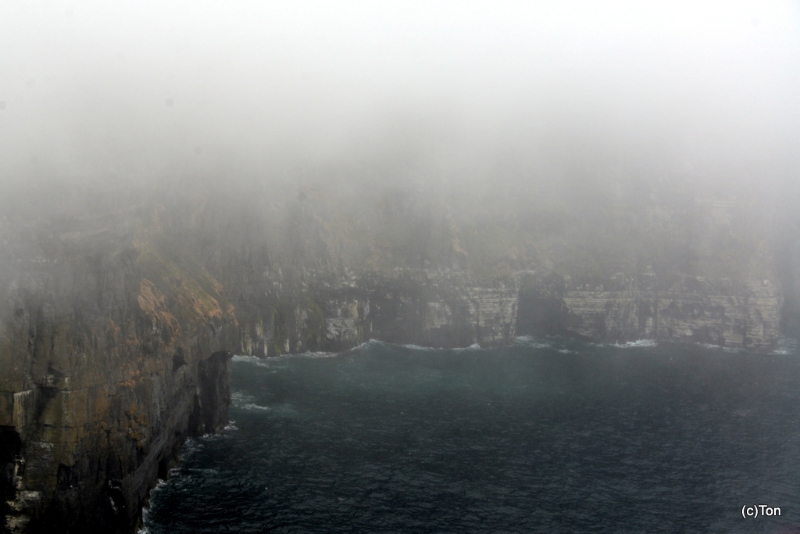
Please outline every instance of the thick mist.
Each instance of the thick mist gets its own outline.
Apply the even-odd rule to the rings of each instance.
[[[145,213],[159,205],[161,220],[187,233],[200,229],[244,243],[254,238],[264,243],[272,266],[456,267],[491,274],[538,268],[588,275],[641,271],[739,277],[773,275],[774,252],[795,239],[800,137],[800,10],[795,3],[664,3],[637,7],[624,2],[590,3],[322,2],[29,3],[8,2],[0,8],[0,158],[3,162],[1,209],[14,220],[49,219],[57,236],[68,218],[89,212]]]
[[[198,528],[261,531],[304,524],[277,518],[286,511],[315,521],[336,512],[350,529],[360,514],[384,529],[395,511],[398,531],[437,525],[462,531],[615,529],[649,531],[669,523],[693,531],[744,529],[738,507],[759,502],[788,512],[778,527],[796,520],[792,427],[800,312],[800,7],[795,1],[687,2],[226,1],[6,1],[0,2],[0,497],[0,532],[132,532],[141,526],[150,488],[173,472],[183,443],[187,470],[169,483]],[[220,449],[224,470],[195,465],[188,449],[202,443],[251,449]],[[151,501],[154,518],[184,520],[159,498],[171,492],[160,483]],[[367,419],[340,417],[363,409]],[[439,468],[454,478],[430,477]],[[284,399],[298,408],[281,412]]]
[[[794,3],[666,3],[642,8],[621,3],[506,3],[400,2],[382,4],[305,2],[59,3],[8,2],[2,5],[0,76],[0,142],[6,182],[90,178],[119,184],[202,174],[222,179],[253,177],[281,186],[322,179],[336,167],[346,174],[376,174],[380,184],[416,181],[475,186],[500,179],[516,183],[557,180],[578,166],[602,172],[613,166],[649,167],[639,178],[652,178],[653,173],[684,174],[711,184],[785,180],[797,168],[799,11]]]

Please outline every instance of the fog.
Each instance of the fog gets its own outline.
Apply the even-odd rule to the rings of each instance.
[[[667,158],[675,169],[705,175],[721,167],[753,178],[764,165],[796,169],[800,82],[800,8],[794,3],[666,3],[635,7],[626,2],[593,3],[319,2],[224,2],[49,3],[5,2],[0,9],[0,98],[3,102],[0,133],[6,180],[53,176],[93,176],[124,181],[186,173],[231,173],[239,165],[265,177],[297,180],[292,167],[336,161],[385,161],[388,168],[423,159],[426,170],[451,179],[486,179],[480,167],[499,155],[524,167],[536,166],[535,160]]]
[[[643,201],[677,215],[690,202],[744,199],[746,220],[773,228],[785,222],[798,196],[800,121],[800,6],[792,2],[661,2],[639,6],[626,2],[440,2],[82,2],[4,2],[0,7],[0,149],[4,210],[26,206],[36,213],[73,209],[63,193],[79,186],[87,190],[162,191],[165,184],[179,184],[183,191],[212,190],[214,196],[239,191],[238,202],[276,211],[273,227],[288,216],[286,202],[309,199],[307,210],[323,215],[337,202],[382,211],[386,228],[414,222],[423,226],[440,211],[450,226],[479,225],[511,215],[536,219],[532,225],[547,234],[548,218],[559,217],[558,232],[583,226],[595,233],[614,209],[631,212]],[[391,222],[386,213],[411,194],[414,217],[403,211]],[[565,237],[583,243],[598,236]],[[629,230],[642,226],[630,219]]]
[[[314,523],[387,530],[495,531],[500,530],[634,530],[723,531],[748,509],[772,509],[776,529],[800,520],[787,497],[800,494],[796,474],[800,317],[800,9],[798,1],[494,1],[0,0],[0,487],[2,524],[15,532],[161,532],[156,520],[183,521],[178,504],[192,511],[186,529],[262,530]]]

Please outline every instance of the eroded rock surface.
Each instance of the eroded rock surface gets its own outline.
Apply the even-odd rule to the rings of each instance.
[[[373,338],[400,344],[414,344],[437,347],[463,347],[478,343],[485,347],[513,343],[517,315],[518,285],[515,277],[480,280],[461,272],[400,269],[382,273],[366,272],[335,275],[311,271],[298,273],[299,280],[266,283],[267,287],[276,288],[255,315],[239,314],[238,318],[243,324],[244,340],[241,346],[248,354],[262,356],[291,352],[345,350]]]
[[[695,277],[684,277],[660,280],[650,272],[636,278],[620,275],[603,280],[576,280],[552,274],[542,275],[531,273],[524,277],[520,294],[520,312],[518,330],[521,334],[571,336],[593,341],[623,342],[641,339],[655,339],[709,343],[723,346],[767,350],[774,346],[780,333],[782,297],[774,283],[766,279],[735,282],[728,279],[710,279]]]
[[[219,284],[199,266],[186,264],[146,232],[128,232],[112,226],[103,240],[95,232],[53,233],[42,245],[34,261],[8,266],[9,262],[23,257],[6,258],[3,283],[5,302],[0,315],[0,481],[3,527],[10,532],[131,532],[137,523],[142,505],[157,476],[165,476],[171,463],[175,461],[186,437],[219,430],[227,421],[229,398],[229,351],[239,340],[234,308],[224,300]]]
[[[683,340],[768,351],[775,344],[782,324],[797,324],[797,243],[778,270],[769,254],[747,256],[748,261],[714,259],[688,269],[663,262],[652,269],[629,254],[607,252],[607,263],[593,265],[594,251],[569,244],[557,224],[534,218],[529,229],[507,222],[461,224],[446,211],[441,221],[421,219],[406,227],[415,210],[387,210],[389,199],[377,205],[371,225],[351,213],[311,209],[312,199],[265,205],[239,197],[193,198],[189,189],[172,198],[162,192],[156,201],[124,197],[123,206],[103,211],[123,197],[113,195],[93,208],[82,194],[79,205],[33,217],[29,214],[0,219],[0,511],[3,529],[10,532],[132,532],[152,483],[168,474],[186,437],[218,430],[228,420],[230,352],[267,356],[290,352],[346,350],[372,338],[394,343],[441,347],[492,346],[512,343],[516,335],[566,336],[601,342],[622,342],[645,338]],[[595,240],[573,238],[575,243],[594,244]],[[617,263],[625,272],[611,275]]]

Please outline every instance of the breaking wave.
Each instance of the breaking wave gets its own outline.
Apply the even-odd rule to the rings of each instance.
[[[270,409],[269,407],[265,406],[258,405],[253,403],[249,403],[242,406],[242,409],[247,410],[257,410],[266,411]]]
[[[638,340],[624,343],[620,344],[619,343],[610,345],[617,348],[642,348],[657,347],[657,342],[652,339],[640,339]]]
[[[308,351],[303,353],[289,353],[276,356],[271,356],[264,358],[247,355],[236,355],[232,357],[232,362],[243,363],[249,363],[261,367],[269,367],[275,363],[289,359],[300,358],[315,359],[336,357],[340,353],[326,352],[312,352]]]
[[[240,391],[234,391],[231,396],[232,405],[236,407],[242,407],[246,404],[254,401],[254,396],[244,393]]]
[[[520,336],[515,338],[514,345],[517,346],[523,346],[533,348],[550,348],[553,346],[550,342],[539,339],[532,336]]]
[[[232,357],[232,361],[238,363],[248,363],[253,364],[260,367],[268,367],[269,365],[268,361],[264,359],[255,356],[243,355],[235,355]]]
[[[467,347],[458,348],[452,349],[455,353],[456,352],[475,351],[482,350],[481,346],[477,343],[475,343]]]
[[[784,337],[779,338],[777,344],[777,348],[772,352],[775,354],[782,355],[797,354],[800,347],[797,340],[790,338]]]
[[[404,348],[415,350],[430,351],[437,350],[439,350],[432,347],[416,345],[417,344],[407,344],[401,346]]]

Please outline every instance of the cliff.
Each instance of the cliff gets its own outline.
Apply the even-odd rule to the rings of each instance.
[[[797,323],[797,239],[789,240],[784,255],[774,255],[765,233],[736,203],[658,205],[605,211],[594,218],[581,219],[562,206],[540,202],[532,207],[506,197],[482,210],[434,203],[412,193],[375,195],[371,190],[327,199],[312,190],[280,198],[220,189],[194,190],[191,184],[183,188],[93,197],[85,191],[65,195],[33,211],[2,204],[0,276],[0,504],[5,530],[11,532],[132,532],[153,482],[167,474],[187,436],[217,431],[228,420],[230,352],[267,356],[289,352],[346,350],[372,338],[395,343],[441,347],[488,346],[512,343],[516,335],[561,336],[611,343],[645,338],[706,343],[770,351],[781,334]]]
[[[310,272],[297,273],[292,281],[270,283],[267,297],[256,318],[242,315],[242,348],[246,353],[262,356],[291,352],[344,350],[373,338],[394,343],[441,347],[462,347],[477,343],[485,347],[513,343],[517,311],[518,288],[514,279],[479,280],[460,272],[409,270],[399,269],[387,272],[351,272],[339,275]]]
[[[782,304],[781,292],[768,280],[752,280],[748,283],[737,283],[729,279],[708,279],[696,277],[685,277],[661,280],[651,272],[636,279],[621,275],[604,280],[583,281],[557,275],[541,276],[532,273],[525,276],[520,295],[520,311],[516,326],[520,333],[537,336],[552,335],[575,337],[587,340],[620,343],[641,339],[651,339],[700,342],[730,347],[770,350],[779,336]]]
[[[8,532],[132,532],[149,489],[158,476],[165,477],[186,437],[219,430],[226,422],[229,399],[229,351],[239,339],[233,308],[225,301],[218,283],[199,266],[182,264],[155,236],[136,229],[137,220],[128,213],[73,219],[69,225],[35,226],[44,232],[32,236],[19,227],[4,235],[7,244],[30,247],[27,254],[4,258],[4,303],[0,314],[0,487],[3,524]]]
[[[235,240],[226,257],[244,259],[237,266],[222,264],[210,268],[226,287],[241,287],[244,279],[249,289],[232,297],[242,329],[242,348],[247,353],[261,356],[309,350],[341,350],[370,339],[442,347],[507,344],[517,335],[562,336],[612,343],[648,339],[701,342],[762,351],[771,350],[794,316],[797,277],[777,251],[787,248],[777,244],[756,203],[740,197],[693,196],[683,191],[684,184],[653,184],[649,190],[621,184],[613,195],[598,189],[572,199],[521,194],[519,199],[503,188],[488,194],[482,203],[472,203],[456,192],[443,198],[409,190],[350,192],[321,184],[279,204],[236,211],[254,214],[249,222],[239,221],[237,234],[249,235],[246,244]],[[194,220],[213,220],[207,207],[199,209]]]
[[[507,277],[486,280],[451,271],[398,270],[390,273],[352,273],[335,277],[305,272],[295,288],[285,282],[272,284],[257,317],[240,315],[243,352],[261,356],[290,352],[343,350],[373,338],[395,343],[439,347],[462,347],[477,343],[484,347],[510,344],[516,335],[561,336],[597,342],[622,343],[643,339],[705,343],[761,351],[772,350],[780,334],[782,291],[767,279],[740,282],[729,279],[694,277],[676,277],[661,279],[651,272],[638,277],[619,275],[602,279],[582,280],[552,272],[523,271]]]

